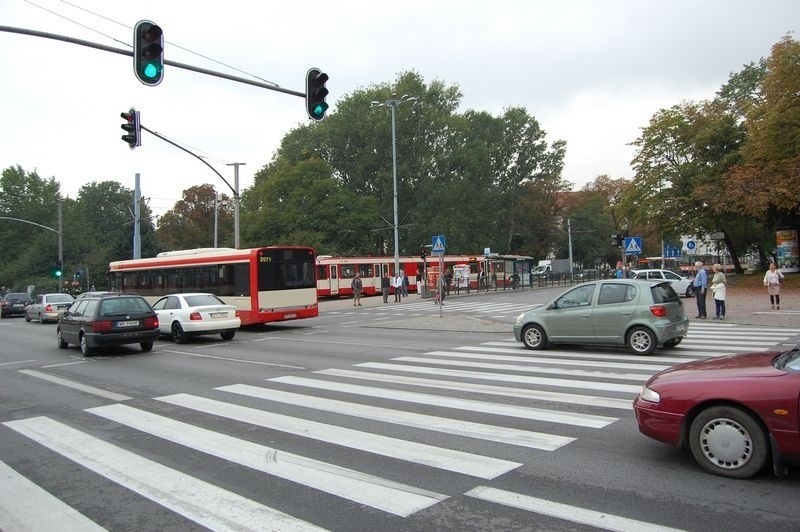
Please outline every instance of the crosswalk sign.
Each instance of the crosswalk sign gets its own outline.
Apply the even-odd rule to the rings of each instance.
[[[624,243],[625,255],[636,255],[642,253],[642,241],[641,237],[626,237]]]
[[[445,254],[446,240],[444,235],[434,235],[432,238],[432,250],[431,248],[432,253],[438,253]]]

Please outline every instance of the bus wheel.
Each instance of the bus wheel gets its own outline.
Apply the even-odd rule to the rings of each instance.
[[[178,322],[174,322],[171,328],[171,333],[173,341],[177,344],[184,344],[187,340],[187,336]]]

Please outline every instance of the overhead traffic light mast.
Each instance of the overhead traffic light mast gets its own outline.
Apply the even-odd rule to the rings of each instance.
[[[162,81],[164,66],[164,39],[161,27],[149,20],[142,20],[137,23],[134,29],[134,71],[140,82],[149,86],[156,86]]]

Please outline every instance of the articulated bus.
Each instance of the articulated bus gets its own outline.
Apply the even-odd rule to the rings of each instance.
[[[444,255],[444,272],[449,271],[452,277],[451,290],[477,290],[479,286],[479,273],[484,272],[480,277],[481,289],[504,289],[530,285],[533,259],[526,256],[493,254],[488,256],[472,255]],[[381,294],[381,277],[386,273],[394,277],[394,257],[383,256],[337,257],[321,255],[317,257],[317,296],[325,297],[352,296],[351,282],[357,270],[362,278],[363,295]],[[399,268],[409,279],[409,293],[422,292],[424,286],[433,291],[440,273],[438,255],[426,256],[424,263],[421,257],[399,256]]]
[[[111,262],[109,266],[109,279],[112,291],[141,294],[152,304],[161,296],[171,293],[203,292],[215,294],[227,303],[237,307],[242,325],[258,324],[315,317],[319,315],[314,271],[316,254],[312,248],[297,246],[268,246],[251,249],[207,248],[159,253],[156,257]]]

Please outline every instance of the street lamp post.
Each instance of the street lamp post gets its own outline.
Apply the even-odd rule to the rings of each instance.
[[[418,97],[410,96],[406,94],[398,98],[395,95],[390,99],[383,102],[374,101],[370,102],[372,106],[380,106],[389,107],[391,111],[392,146],[393,184],[393,216],[394,250],[394,274],[397,275],[399,271],[399,246],[398,223],[398,203],[397,180],[396,136],[396,110],[399,105],[405,102],[416,101]]]

